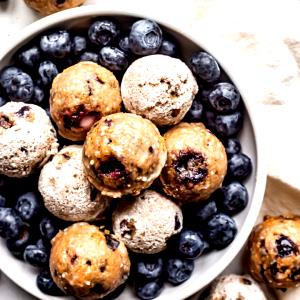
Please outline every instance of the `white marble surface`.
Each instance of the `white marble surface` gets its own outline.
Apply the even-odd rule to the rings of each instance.
[[[300,177],[298,173],[300,167],[298,135],[297,122],[300,109],[299,97],[300,93],[300,22],[298,17],[300,10],[300,1],[294,0],[185,0],[183,5],[181,1],[161,0],[144,1],[132,0],[112,0],[114,5],[139,8],[141,12],[145,10],[152,13],[154,18],[162,16],[167,20],[174,20],[182,26],[186,26],[196,33],[209,44],[219,47],[222,58],[230,63],[232,69],[240,73],[240,83],[253,100],[253,104],[262,123],[261,130],[264,136],[269,175],[275,178],[269,178],[262,214],[283,212],[286,208],[292,210],[296,207],[296,212],[300,214],[300,207],[294,205],[299,195]],[[3,45],[9,43],[9,39],[26,25],[40,18],[25,6],[22,0],[9,0],[9,5],[0,3],[0,52]],[[23,291],[2,275],[0,281],[0,299],[35,299]],[[240,269],[240,261],[236,258],[231,267],[236,270]],[[101,5],[102,0],[90,0],[85,3]],[[288,203],[280,204],[280,200],[287,195]],[[285,296],[279,296],[283,299],[289,299]]]

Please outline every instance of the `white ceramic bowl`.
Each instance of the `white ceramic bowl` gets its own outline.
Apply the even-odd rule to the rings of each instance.
[[[219,60],[220,64],[240,91],[244,101],[246,110],[243,129],[240,135],[243,152],[252,158],[253,166],[253,171],[251,175],[245,183],[249,193],[249,203],[246,209],[236,216],[234,218],[238,226],[238,234],[232,243],[225,249],[221,251],[215,251],[207,255],[200,257],[195,263],[195,269],[190,279],[183,284],[177,287],[167,285],[157,300],[170,300],[183,299],[194,294],[209,283],[224,270],[229,263],[233,260],[245,242],[256,220],[262,203],[266,177],[264,169],[264,162],[262,158],[261,147],[257,133],[256,122],[249,103],[247,97],[239,87],[239,80],[231,73],[230,69]],[[123,9],[116,9],[106,3],[105,5],[93,6],[88,6],[67,10],[42,19],[34,23],[27,27],[16,36],[13,41],[0,56],[0,69],[9,63],[14,53],[21,46],[43,31],[57,27],[69,28],[86,27],[90,24],[92,19],[103,16],[112,16],[118,18],[121,24],[129,24],[133,18],[147,18],[154,19],[153,16],[132,11],[127,11]],[[21,262],[13,257],[6,248],[4,241],[0,239],[0,267],[3,272],[17,284],[31,294],[41,299],[63,299],[60,297],[54,297],[48,296],[40,292],[36,286],[36,278],[37,270],[24,263]],[[209,52],[217,58],[219,57],[217,49],[206,49],[199,38],[194,34],[192,35],[183,28],[177,28],[175,24],[170,24],[161,19],[156,19],[164,29],[165,31],[169,32],[180,42],[184,57],[188,57],[194,51],[201,48]],[[124,300],[136,298],[130,289],[126,289],[119,298]],[[71,297],[65,297],[64,299],[71,299]]]

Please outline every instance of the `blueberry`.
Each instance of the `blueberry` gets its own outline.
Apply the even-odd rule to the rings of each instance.
[[[127,54],[130,54],[131,52],[129,42],[129,38],[128,36],[124,36],[121,38],[120,39],[118,44],[120,49]]]
[[[36,243],[36,246],[41,249],[47,249],[48,248],[43,239],[38,239]]]
[[[204,241],[204,247],[203,254],[209,253],[212,249],[209,243],[205,240]]]
[[[7,201],[6,197],[0,194],[0,207],[6,207],[7,203]]]
[[[6,104],[7,102],[7,101],[4,97],[0,95],[0,107]]]
[[[15,237],[10,239],[7,239],[6,243],[7,247],[12,254],[16,257],[20,259],[23,259],[23,254],[26,246],[30,243],[31,239],[31,235],[28,226],[23,226],[20,230],[19,234]]]
[[[49,259],[48,254],[47,254],[45,249],[39,248],[35,245],[29,245],[25,248],[23,256],[24,260],[24,261],[31,265],[35,267],[45,267],[47,266],[49,262],[48,259]]]
[[[42,270],[38,275],[36,279],[36,283],[38,288],[45,294],[53,296],[63,296],[64,294],[57,286],[54,282],[49,271],[50,270]]]
[[[149,281],[151,281],[155,279],[159,279],[162,275],[163,271],[163,259],[156,256],[151,256],[149,257],[145,257],[141,259],[136,262],[135,278],[138,280]]]
[[[161,292],[163,287],[163,283],[159,280],[154,280],[156,281],[144,282],[140,282],[136,287],[136,293],[139,298],[143,300],[148,300],[156,298]]]
[[[0,208],[0,236],[4,238],[13,238],[19,235],[20,229],[23,225],[23,223],[21,219],[12,208]]]
[[[241,149],[241,145],[238,139],[234,138],[228,138],[224,143],[225,148],[227,155],[227,156],[231,156],[231,155],[240,153]]]
[[[101,49],[99,53],[99,61],[101,65],[107,68],[112,71],[121,71],[125,70],[128,66],[128,62],[127,55],[121,50],[115,47],[106,46]]]
[[[41,59],[41,53],[40,49],[36,46],[34,46],[32,47],[22,51],[18,56],[18,59],[21,64],[25,67],[30,68],[36,68],[38,65]]]
[[[230,137],[234,136],[241,130],[243,123],[243,116],[241,112],[235,112],[235,113],[227,115],[220,115],[216,116],[215,121],[215,131],[222,137]]]
[[[209,83],[216,82],[219,78],[221,73],[220,70],[219,66],[215,58],[213,57],[209,54],[205,52],[200,51],[193,54],[190,59],[192,71],[201,79]]]
[[[120,32],[118,27],[116,23],[112,21],[108,20],[101,20],[93,23],[90,27],[88,31],[88,35],[91,42],[97,45],[102,46],[106,46],[112,44],[113,41],[118,37]]]
[[[76,56],[82,54],[85,50],[86,52],[87,46],[87,41],[85,37],[81,36],[75,36],[73,39],[72,50],[73,48],[73,54]]]
[[[209,110],[205,110],[204,113],[204,121],[206,125],[206,127],[213,131],[215,131],[216,123],[215,124],[216,119],[216,115],[214,114],[215,113]]]
[[[0,74],[0,86],[5,90],[10,86],[13,78],[22,73],[22,70],[18,68],[14,67],[8,67],[4,69],[3,69]]]
[[[166,55],[169,56],[174,57],[178,56],[178,48],[177,44],[173,41],[169,39],[163,39],[162,42],[161,46],[158,52],[160,54]]]
[[[178,258],[169,258],[166,263],[166,277],[167,281],[174,285],[179,285],[189,279],[194,269],[194,262],[191,260],[184,259]]]
[[[30,222],[36,218],[37,218],[41,210],[41,207],[37,194],[33,192],[28,192],[18,197],[15,207],[15,209],[18,214],[22,219],[23,221]]]
[[[54,58],[60,59],[64,58],[70,54],[71,53],[72,45],[70,35],[67,31],[63,30],[57,32],[55,32],[48,35],[45,35],[41,37],[40,42],[40,46],[41,50],[50,56]]]
[[[183,230],[180,234],[178,240],[178,249],[181,256],[188,259],[195,259],[201,255],[204,249],[204,244],[203,239],[199,236],[197,232],[190,230]]]
[[[42,81],[43,85],[47,86],[47,87],[51,85],[53,80],[58,74],[58,70],[56,66],[53,62],[49,61],[45,61],[41,63],[39,67],[38,72]]]
[[[196,100],[194,100],[191,107],[188,112],[186,116],[188,120],[188,121],[193,122],[199,122],[201,120],[203,113],[203,104]]]
[[[41,221],[39,225],[40,232],[42,237],[45,241],[50,242],[53,237],[55,236],[58,231],[58,229],[56,225],[54,220],[48,217],[44,217]]]
[[[162,43],[162,31],[158,24],[151,20],[143,19],[138,21],[137,21],[132,25],[131,30],[129,34],[129,42],[130,48],[133,53],[137,55],[149,55],[157,53]]]
[[[99,57],[97,53],[91,52],[84,52],[80,57],[79,61],[91,61],[95,63],[98,63]]]
[[[220,191],[220,197],[218,203],[221,211],[231,216],[236,214],[240,212],[247,206],[248,202],[248,194],[247,190],[245,186],[238,182],[233,182],[225,186],[223,186]]]
[[[229,216],[222,213],[220,213],[215,215],[209,220],[205,229],[206,235],[207,238],[209,243],[213,248],[218,249],[222,249],[228,246],[233,240],[237,232],[237,227],[235,221],[230,217]]]
[[[215,85],[209,94],[208,97],[209,102],[213,109],[217,111],[218,113],[227,114],[234,111],[238,108],[240,101],[240,95],[238,91],[235,86],[230,83],[224,82]]]
[[[45,101],[46,99],[44,91],[41,87],[37,86],[36,87],[35,85],[32,99],[32,103],[37,105],[42,106],[46,105],[48,103],[44,103],[47,101]]]
[[[15,76],[11,77],[10,83],[6,88],[6,93],[9,98],[11,101],[22,102],[29,102],[31,99],[33,95],[33,81],[31,77],[27,73],[23,72],[19,72],[18,74],[15,74]]]
[[[251,173],[252,169],[252,163],[250,158],[246,155],[242,153],[238,153],[231,156],[228,161],[228,176],[233,179],[235,179],[239,181],[241,181],[248,177]]]

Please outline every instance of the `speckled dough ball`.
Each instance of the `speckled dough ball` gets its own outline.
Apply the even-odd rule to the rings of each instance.
[[[156,54],[137,59],[129,67],[125,73],[122,80],[121,87],[122,98],[127,111],[140,115],[150,120],[159,126],[178,124],[183,118],[191,106],[198,89],[197,83],[190,70],[185,63],[178,59],[163,55]]]
[[[252,276],[257,280],[265,283],[272,288],[288,288],[298,286],[300,285],[300,217],[291,215],[283,215],[271,217],[267,216],[265,217],[263,222],[254,228],[249,239],[249,270]]]
[[[209,297],[205,300],[234,300],[238,299],[242,300],[267,300],[265,295],[259,284],[254,281],[249,275],[239,275],[232,274],[226,275],[220,277],[212,284],[212,288]]]
[[[103,118],[91,129],[87,136],[84,146],[84,157],[83,161],[89,181],[104,195],[116,198],[129,194],[138,195],[144,189],[148,188],[159,175],[165,163],[167,154],[164,140],[153,123],[148,120],[134,114],[122,113],[117,113]]]
[[[52,245],[50,257],[50,269],[53,279],[60,289],[66,293],[80,299],[98,299],[103,297],[113,291],[120,285],[125,282],[129,275],[130,267],[130,263],[126,247],[122,242],[118,240],[115,236],[101,232],[98,227],[83,222],[74,224],[57,234],[52,241]]]
[[[226,174],[227,168],[227,156],[223,145],[216,136],[211,133],[202,123],[181,123],[167,131],[164,136],[168,153],[167,160],[160,176],[160,180],[165,193],[175,198],[182,203],[186,202],[190,202],[208,199],[215,190],[220,187]]]
[[[44,201],[45,207],[53,214],[57,217],[69,221],[86,221],[95,219],[98,215],[102,213],[108,208],[109,204],[107,197],[100,195],[90,184],[86,177],[82,160],[82,146],[73,145],[64,148],[54,156],[53,160],[47,163],[43,168],[40,175],[38,187]]]
[[[119,84],[113,73],[93,62],[81,62],[66,69],[55,78],[53,82],[50,94],[50,112],[53,119],[58,127],[59,133],[64,137],[71,140],[77,141],[85,139],[86,134],[94,123],[102,117],[117,112],[121,111],[121,98]]]
[[[43,15],[47,15],[63,10],[75,7],[82,5],[85,1],[86,0],[25,0],[25,3],[31,8]]]
[[[117,237],[120,238],[131,251],[146,254],[153,254],[163,251],[167,246],[168,239],[175,234],[181,231],[182,228],[183,218],[181,210],[175,203],[157,192],[151,190],[147,190],[133,199],[125,199],[120,202],[113,214],[113,230]]]
[[[28,176],[45,164],[51,156],[57,153],[58,149],[58,145],[56,136],[56,132],[49,118],[44,110],[38,106],[31,104],[27,104],[20,102],[9,102],[0,108],[0,174],[12,177],[24,177]]]

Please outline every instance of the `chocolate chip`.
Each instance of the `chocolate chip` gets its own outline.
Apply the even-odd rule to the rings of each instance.
[[[105,84],[105,82],[100,78],[96,75],[95,79],[98,83],[103,84]]]
[[[131,237],[135,234],[136,230],[136,228],[134,224],[134,220],[129,220],[131,221],[126,220],[122,220],[120,224],[121,236],[123,237],[127,235],[129,235]]]
[[[92,96],[93,94],[93,90],[90,83],[90,80],[86,80],[87,85],[88,89],[88,96]]]
[[[66,152],[62,153],[62,156],[67,160],[69,160],[71,158],[71,154],[69,152]]]
[[[251,279],[250,281],[248,278],[242,277],[241,280],[242,283],[246,285],[252,285]]]
[[[74,263],[78,257],[77,256],[75,253],[71,258],[71,264],[75,264]]]
[[[105,236],[108,247],[114,251],[117,249],[120,243],[119,241],[114,238],[109,234],[106,234]]]
[[[273,276],[277,276],[276,275],[279,271],[278,266],[277,268],[277,263],[275,262],[271,264],[270,267],[270,271]]]
[[[280,236],[276,241],[276,246],[278,254],[278,256],[282,258],[288,256],[292,254],[297,255],[299,252],[299,250],[297,246],[291,239],[284,235],[280,235]]]
[[[152,146],[151,145],[148,149],[151,154],[154,153],[154,150]]]
[[[21,117],[24,116],[25,112],[29,111],[30,110],[32,109],[28,106],[24,106],[20,108],[19,111],[16,112],[17,115]]]
[[[0,115],[0,127],[7,129],[12,127],[14,124],[8,117],[4,115]]]
[[[176,231],[181,227],[181,223],[177,214],[175,216],[175,223],[174,230]]]
[[[101,266],[100,268],[100,272],[104,273],[103,272],[107,269],[106,268],[105,266]]]
[[[108,127],[111,127],[112,121],[111,119],[105,119],[104,122]]]
[[[91,266],[92,264],[90,260],[87,260],[86,263],[87,265]]]
[[[28,150],[24,147],[22,147],[21,146],[20,151],[26,153],[24,154],[28,154]]]

